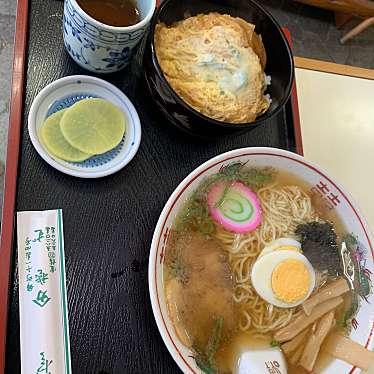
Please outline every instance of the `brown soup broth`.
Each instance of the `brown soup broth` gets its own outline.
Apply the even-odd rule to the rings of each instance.
[[[181,227],[179,222],[184,222],[183,219],[189,200],[178,213],[166,245],[164,269],[164,280],[166,297],[168,301],[168,286],[175,278],[176,272],[185,275],[183,270],[186,264],[185,258],[192,256],[188,259],[189,267],[193,267],[198,273],[204,266],[201,260],[194,261],[194,252],[198,253],[203,245],[211,246],[211,252],[216,255],[213,249],[214,245],[219,248],[221,244],[206,234],[202,234],[187,224]],[[227,321],[232,317],[236,318],[240,309],[240,304],[233,303],[234,310],[227,312],[225,323],[230,322],[224,327],[225,337],[221,341],[216,353],[215,361],[217,373],[232,373],[237,364],[238,353],[244,349],[259,349],[269,347],[272,335],[255,338],[249,333],[239,331],[236,321]],[[296,185],[311,197],[312,204],[318,215],[322,220],[332,222],[337,236],[337,243],[339,247],[343,235],[347,232],[343,223],[338,217],[335,211],[328,210],[312,193],[312,186],[290,173],[282,171],[276,173],[275,181],[279,186]],[[216,257],[216,262],[212,267],[220,270],[214,272],[210,268],[209,282],[213,285],[220,281],[218,291],[223,293],[224,287],[229,290],[231,282],[222,283],[222,277],[229,278],[224,265],[220,265],[220,261],[225,262],[225,258]],[[210,305],[206,303],[201,306],[201,295],[206,294],[203,286],[195,296],[196,300],[192,301],[189,294],[189,301],[196,305],[198,312],[188,311],[189,317],[204,315],[214,311],[209,310]],[[338,322],[352,304],[352,293],[347,293],[343,304],[336,312],[336,319]],[[213,329],[213,324],[206,323],[201,325],[198,330],[199,340],[208,341]],[[316,366],[319,370],[329,365],[333,359],[322,352],[317,359]],[[298,366],[294,367],[288,361],[288,373],[293,374],[308,373]],[[349,333],[348,329],[344,329],[336,324],[334,331],[338,329],[342,333]],[[183,326],[192,341],[194,338],[190,328]],[[213,305],[219,297],[213,294],[211,299]],[[205,259],[205,269],[207,263],[212,264],[211,259]],[[327,283],[333,281],[334,277],[328,276]],[[204,256],[205,251],[201,251],[200,256]],[[178,292],[179,296],[183,286],[181,286]],[[194,243],[195,239],[199,238],[198,242]],[[204,244],[203,240],[209,242]],[[178,242],[184,244],[179,246]],[[186,251],[185,255],[180,253]],[[186,268],[187,272],[192,270]],[[170,304],[168,308],[170,315]],[[194,350],[193,344],[190,348]]]
[[[77,0],[78,5],[89,15],[96,20],[102,23],[113,26],[120,27],[124,27],[134,25],[140,21],[140,17],[139,12],[133,1],[129,0]]]

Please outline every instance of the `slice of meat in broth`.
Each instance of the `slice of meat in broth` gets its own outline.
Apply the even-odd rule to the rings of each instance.
[[[235,313],[233,301],[234,284],[231,270],[226,255],[215,240],[207,238],[200,234],[195,233],[182,235],[173,241],[173,249],[180,257],[180,262],[183,267],[184,279],[175,278],[169,281],[166,288],[166,292],[169,314],[175,328],[176,333],[184,345],[204,351],[215,325],[215,321],[218,316],[223,316],[223,330],[222,339],[228,339],[235,327]]]

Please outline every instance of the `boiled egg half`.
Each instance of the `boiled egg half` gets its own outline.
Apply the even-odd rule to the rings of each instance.
[[[252,269],[251,278],[253,286],[260,297],[269,303],[279,307],[286,308],[294,307],[299,305],[309,297],[315,286],[315,272],[311,264],[306,257],[302,254],[300,243],[295,240],[287,238],[282,238],[274,242],[263,250],[260,254]]]
[[[268,254],[274,251],[285,250],[290,250],[302,253],[301,247],[301,243],[294,239],[290,238],[280,238],[275,240],[270,244],[263,249],[260,254],[258,258],[262,257],[263,255]]]

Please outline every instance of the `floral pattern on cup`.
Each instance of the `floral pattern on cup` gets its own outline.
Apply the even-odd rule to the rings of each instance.
[[[109,52],[109,57],[102,60],[107,62],[106,68],[110,68],[117,65],[121,66],[127,64],[133,55],[136,48],[130,49],[129,47],[125,47],[121,52],[113,51]]]
[[[75,0],[65,0],[64,6],[63,25],[64,44],[69,54],[78,65],[90,71],[98,73],[111,73],[122,69],[128,64],[135,53],[139,43],[143,36],[147,28],[149,22],[142,26],[142,22],[138,23],[140,27],[133,26],[127,31],[125,27],[116,28],[111,26],[107,26],[95,21],[89,17],[76,5]]]

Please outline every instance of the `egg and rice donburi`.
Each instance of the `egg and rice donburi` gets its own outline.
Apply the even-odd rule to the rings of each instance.
[[[361,287],[359,281],[362,270],[355,259],[359,246],[355,236],[346,232],[341,222],[318,203],[308,192],[308,186],[293,175],[270,168],[255,168],[246,164],[234,163],[221,168],[219,172],[208,177],[197,187],[176,216],[166,244],[163,272],[168,313],[176,334],[183,345],[190,349],[198,367],[206,374],[246,373],[238,370],[239,357],[242,351],[260,349],[282,350],[287,362],[287,372],[293,374],[320,373],[334,357],[364,369],[372,365],[374,353],[347,338],[361,301],[366,299],[371,291],[370,279],[366,279],[368,288]]]
[[[270,105],[270,98],[264,94],[270,78],[265,76],[264,70],[266,65],[266,53],[261,37],[255,33],[255,26],[240,18],[216,13],[210,13],[205,15],[201,14],[187,18],[170,26],[161,23],[156,25],[155,36],[155,48],[158,61],[166,79],[173,89],[186,103],[199,112],[216,120],[239,124],[252,122],[260,115],[267,111]]]

